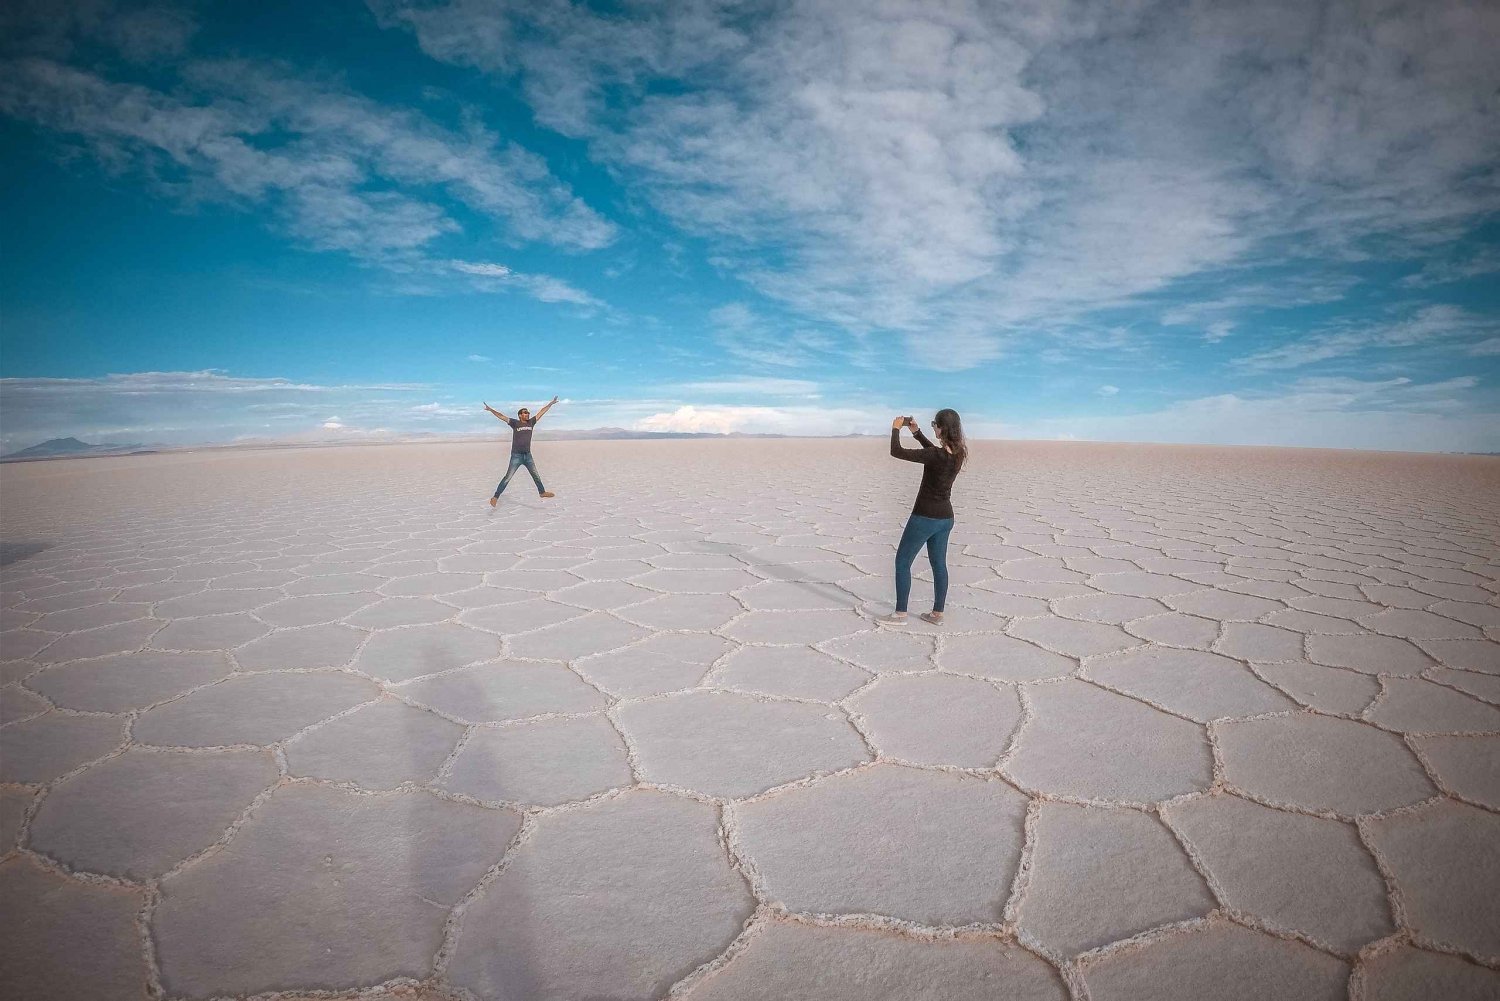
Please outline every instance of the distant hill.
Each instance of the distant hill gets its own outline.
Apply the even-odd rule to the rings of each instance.
[[[53,439],[1,456],[0,461],[10,461],[91,455],[119,454],[142,450],[146,447],[140,444],[128,444],[110,443],[90,444],[73,437]]]

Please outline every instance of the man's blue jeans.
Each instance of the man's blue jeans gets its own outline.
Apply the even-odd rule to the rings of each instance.
[[[527,452],[511,453],[508,471],[497,487],[494,496],[499,497],[506,488],[512,476],[520,466],[524,465],[527,469],[534,481],[539,494],[543,493],[545,489],[536,469],[531,453]]]
[[[911,586],[911,566],[921,547],[926,546],[933,573],[934,587],[933,610],[939,612],[944,610],[948,579],[946,560],[947,545],[954,523],[954,518],[936,519],[912,514],[909,519],[899,543],[895,560],[896,592],[896,612],[906,612]]]

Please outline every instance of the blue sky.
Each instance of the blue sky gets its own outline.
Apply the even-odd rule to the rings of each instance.
[[[1500,67],[1488,41],[1500,36],[1500,8],[1487,2],[1289,3],[841,2],[475,0],[165,5],[33,1],[0,13],[0,146],[5,243],[0,272],[0,451],[67,434],[95,441],[358,440],[419,431],[491,432],[480,399],[504,408],[561,395],[555,426],[825,434],[881,430],[890,415],[957,407],[973,435],[1500,452]]]

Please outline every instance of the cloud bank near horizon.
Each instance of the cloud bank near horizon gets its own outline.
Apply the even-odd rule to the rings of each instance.
[[[456,399],[430,385],[323,385],[204,371],[138,373],[91,379],[0,379],[0,455],[51,437],[74,436],[87,441],[155,445],[186,445],[242,441],[359,443],[416,434],[504,436],[505,432],[473,401]],[[1354,448],[1389,450],[1495,452],[1500,413],[1473,415],[1454,400],[1476,388],[1474,376],[1424,384],[1402,377],[1379,381],[1304,378],[1279,395],[1226,394],[1177,402],[1155,411],[1120,416],[1055,418],[1020,424],[968,421],[967,432],[974,438],[1115,441],[1241,445],[1302,445],[1309,422],[1332,428]],[[681,395],[713,394],[726,388],[712,384],[659,386],[660,398],[561,400],[548,425],[561,429],[624,428],[641,432],[766,433],[796,436],[840,436],[852,433],[882,434],[891,409],[822,406],[813,384],[804,380],[769,380],[735,388],[759,395],[757,405],[676,404]],[[509,412],[535,401],[492,401]]]

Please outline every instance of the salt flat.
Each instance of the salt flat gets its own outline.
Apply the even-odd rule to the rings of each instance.
[[[505,461],[504,443],[182,453],[9,465],[0,470],[5,568],[0,573],[0,993],[29,998],[250,997],[383,986],[387,997],[783,999],[1479,999],[1500,993],[1500,461],[1478,457],[1052,443],[980,443],[956,489],[948,625],[876,628],[892,593],[890,562],[918,477],[877,439],[829,441],[538,442],[537,461],[555,500],[541,501],[523,474],[494,512],[485,504]],[[912,609],[930,598],[923,556]]]

